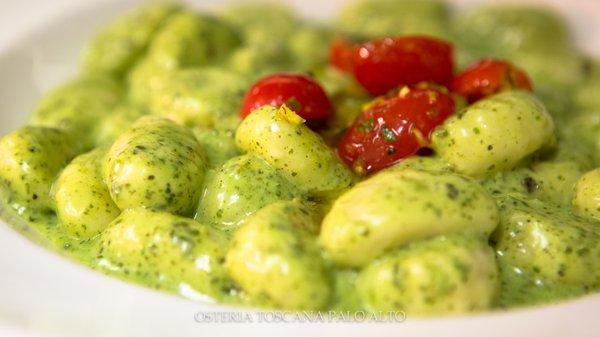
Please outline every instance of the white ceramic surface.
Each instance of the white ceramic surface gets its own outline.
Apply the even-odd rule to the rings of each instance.
[[[427,319],[408,318],[404,323],[393,324],[357,323],[335,324],[265,324],[253,323],[217,324],[199,323],[194,320],[195,313],[231,309],[212,304],[204,304],[153,291],[111,278],[83,267],[37,245],[4,224],[0,222],[0,336],[176,336],[183,335],[206,336],[283,336],[310,335],[337,336],[536,336],[598,336],[600,332],[600,294],[555,305],[455,318]],[[0,136],[22,124],[40,93],[73,75],[78,51],[95,28],[122,10],[132,5],[133,1],[71,0],[0,0]],[[588,51],[600,55],[600,4],[597,0],[563,1],[557,0],[541,1],[563,11],[572,22],[580,43]],[[290,2],[305,14],[322,18],[329,16],[342,1],[295,0]],[[215,0],[196,0],[194,5],[211,6],[223,3]],[[458,0],[459,7],[481,1]]]

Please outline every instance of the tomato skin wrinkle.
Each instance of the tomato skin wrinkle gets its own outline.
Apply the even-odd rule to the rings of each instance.
[[[452,91],[466,98],[470,104],[485,97],[505,90],[518,89],[532,91],[533,87],[532,83],[525,71],[508,61],[504,60],[487,58],[477,61],[469,66],[455,77],[450,87]]]
[[[357,81],[368,91],[374,95],[381,95],[399,86],[416,84],[425,81],[435,82],[447,86],[452,81],[454,64],[453,48],[452,44],[435,38],[422,36],[401,36],[399,37],[388,37],[354,45],[344,41],[337,40],[332,44],[330,58],[333,65],[345,71],[352,73]]]
[[[323,121],[329,118],[332,113],[332,105],[323,88],[312,78],[306,75],[289,73],[277,73],[262,78],[253,84],[246,94],[243,100],[240,112],[240,116],[244,118],[253,111],[265,105],[269,105],[277,107],[286,104],[289,108],[293,110],[301,117],[308,121]]]
[[[358,174],[371,174],[394,164],[406,157],[415,154],[420,149],[428,145],[429,139],[433,130],[455,111],[455,102],[446,89],[418,85],[417,88],[403,88],[396,96],[382,100],[377,100],[358,117],[350,128],[345,134],[338,145],[338,153],[344,162]]]

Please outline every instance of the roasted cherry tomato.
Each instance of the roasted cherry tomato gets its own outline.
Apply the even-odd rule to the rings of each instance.
[[[485,97],[501,91],[515,89],[532,90],[532,82],[524,71],[506,60],[484,59],[473,64],[456,76],[451,85],[451,90],[463,96],[471,103]]]
[[[322,121],[328,119],[332,112],[332,105],[325,92],[319,84],[312,78],[306,75],[281,73],[264,77],[255,83],[246,94],[243,101],[240,113],[243,119],[254,110],[265,105],[270,105],[278,107],[285,104],[303,118],[308,121]]]
[[[453,99],[445,88],[419,84],[415,88],[403,87],[397,95],[387,99],[381,98],[375,100],[357,119],[338,144],[338,153],[343,160],[359,174],[369,174],[389,166],[408,156],[415,154],[418,150],[428,145],[432,131],[455,111],[455,104]]]
[[[352,73],[353,63],[354,56],[357,55],[357,45],[354,45],[350,42],[342,38],[338,38],[333,41],[330,48],[330,63],[335,67],[345,72]]]
[[[402,85],[410,85],[425,81],[435,82],[444,85],[449,85],[453,77],[453,68],[454,62],[452,45],[441,40],[429,37],[415,36],[404,36],[400,37],[389,37],[356,45],[338,39],[332,44],[330,52],[330,60],[333,65],[343,70],[351,72],[360,84],[373,95],[381,95],[392,89]]]

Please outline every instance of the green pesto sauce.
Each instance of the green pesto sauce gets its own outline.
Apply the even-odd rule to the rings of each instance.
[[[600,62],[591,60],[574,50],[563,19],[543,10],[517,7],[483,7],[454,15],[444,1],[364,0],[347,5],[329,25],[307,22],[285,7],[245,4],[225,8],[213,14],[199,13],[178,6],[154,4],[124,14],[98,33],[84,50],[80,76],[42,97],[27,125],[0,138],[0,180],[3,218],[24,235],[58,253],[101,272],[159,290],[198,300],[283,309],[338,310],[404,310],[410,315],[444,315],[555,302],[600,290],[600,175],[597,168],[600,163]],[[535,82],[535,94],[508,91],[461,110],[435,131],[432,140],[433,155],[411,157],[371,177],[358,177],[341,162],[332,148],[371,98],[350,76],[328,66],[327,46],[339,31],[361,39],[400,34],[426,34],[445,38],[456,44],[459,67],[481,56],[504,57],[525,68]],[[291,109],[261,108],[243,121],[237,115],[248,86],[263,75],[281,71],[308,72],[320,81],[335,107],[335,116],[315,133]],[[393,142],[394,133],[383,127],[381,136]]]

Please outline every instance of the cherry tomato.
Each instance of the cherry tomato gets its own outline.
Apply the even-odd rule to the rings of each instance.
[[[471,103],[485,97],[501,91],[515,89],[532,90],[532,82],[524,71],[506,60],[487,59],[483,59],[471,65],[456,76],[451,85],[451,90],[463,96]]]
[[[372,105],[363,112],[345,134],[338,145],[338,152],[343,161],[359,174],[368,174],[378,171],[395,163],[406,157],[414,154],[420,149],[428,145],[432,131],[455,111],[455,104],[453,99],[445,88],[437,88],[432,86],[420,84],[413,88],[403,87],[396,96],[386,99],[382,98],[376,99]]]
[[[345,72],[352,73],[353,63],[353,59],[356,54],[357,56],[357,47],[350,42],[341,38],[338,38],[333,41],[330,48],[330,63],[335,67]]]
[[[368,91],[374,95],[381,95],[392,89],[402,85],[410,85],[425,81],[435,82],[444,85],[449,85],[452,79],[454,61],[452,45],[444,41],[430,37],[416,36],[403,36],[399,37],[391,37],[370,41],[362,44],[354,45],[342,40],[337,40],[332,44],[330,52],[330,62],[335,66],[343,70],[352,72],[357,81]]]
[[[265,105],[270,105],[278,107],[285,104],[303,118],[308,121],[322,121],[328,119],[332,112],[332,105],[325,92],[319,84],[312,78],[307,75],[280,73],[267,76],[254,83],[244,97],[240,114],[243,119],[254,110]]]

